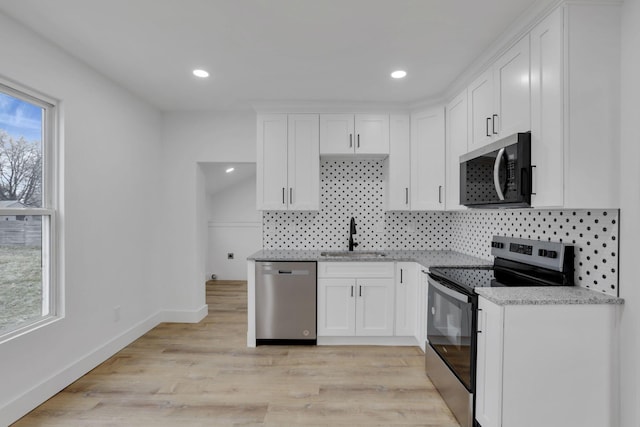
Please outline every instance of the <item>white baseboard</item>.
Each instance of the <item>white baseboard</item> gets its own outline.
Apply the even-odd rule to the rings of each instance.
[[[208,308],[206,304],[195,310],[162,310],[135,325],[126,331],[47,378],[37,385],[0,408],[0,426],[13,423],[91,370],[162,322],[189,323],[199,323],[208,313]]]
[[[418,344],[414,337],[407,336],[397,337],[371,337],[364,336],[360,337],[317,337],[317,345],[367,345],[390,346],[417,346]]]
[[[203,306],[198,309],[194,310],[162,310],[160,314],[162,322],[175,323],[198,323],[207,316],[208,312],[208,305],[204,304]]]
[[[159,324],[162,320],[160,311],[137,324],[93,351],[85,355],[44,380],[40,383],[0,408],[0,425],[9,425],[16,421],[79,378]]]

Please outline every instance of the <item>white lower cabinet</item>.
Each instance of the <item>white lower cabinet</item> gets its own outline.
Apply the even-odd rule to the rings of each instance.
[[[394,336],[394,263],[327,262],[319,263],[318,274],[318,297],[317,304],[318,328],[317,332],[319,337],[326,336],[338,337],[343,336],[375,336],[379,337]]]
[[[395,302],[395,336],[415,336],[417,324],[417,317],[418,269],[418,265],[413,262],[396,262],[396,269]]]
[[[427,331],[427,326],[428,294],[428,270],[419,266],[418,267],[418,275],[417,300],[416,307],[417,311],[416,320],[417,322],[415,339],[422,350],[426,351]]]
[[[480,296],[479,300],[476,387],[476,419],[482,427],[564,427],[568,426],[597,427],[618,425],[617,415],[617,378],[615,366],[619,317],[619,306],[607,304],[593,305],[497,305]]]

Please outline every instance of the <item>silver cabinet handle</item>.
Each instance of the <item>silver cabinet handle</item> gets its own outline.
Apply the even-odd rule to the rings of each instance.
[[[357,134],[357,148],[360,148],[360,134]]]
[[[408,205],[409,203],[409,190],[407,186],[405,189],[405,204]]]
[[[403,269],[400,269],[400,282],[402,285],[403,281]]]
[[[489,132],[489,121],[492,119],[488,117],[487,119],[486,117],[486,136],[489,137],[491,136]]]
[[[282,191],[282,203],[285,204],[286,204],[285,195],[285,189],[283,186]]]
[[[362,297],[362,286],[359,286],[359,296]]]
[[[351,297],[355,296],[354,295],[354,286],[351,286]]]
[[[438,188],[438,198],[439,202],[437,203],[441,204],[442,202],[442,186],[441,184]]]
[[[292,187],[290,187],[289,192],[289,204],[293,204]]]
[[[349,147],[352,148],[353,146],[353,134],[349,134]]]
[[[497,114],[493,114],[492,119],[492,133],[495,135],[499,134],[497,133],[495,129],[495,125],[498,118],[498,116]]]
[[[494,184],[499,200],[504,200],[504,196],[499,179],[499,174],[500,168],[505,150],[505,146],[499,150],[499,151],[494,164]]]

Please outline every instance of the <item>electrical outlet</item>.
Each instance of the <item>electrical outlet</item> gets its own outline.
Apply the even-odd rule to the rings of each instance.
[[[117,307],[116,305],[113,309],[114,322],[119,322],[121,318],[121,307],[119,304]]]
[[[227,253],[227,259],[234,259],[234,253]]]

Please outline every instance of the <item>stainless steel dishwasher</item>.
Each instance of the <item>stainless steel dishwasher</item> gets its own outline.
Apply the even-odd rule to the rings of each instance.
[[[256,265],[256,344],[316,344],[316,334],[317,262],[281,262],[259,261]]]

